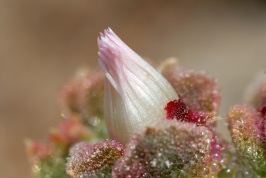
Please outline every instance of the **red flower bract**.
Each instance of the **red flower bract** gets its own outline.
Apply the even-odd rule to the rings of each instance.
[[[194,112],[190,109],[187,106],[181,99],[177,100],[170,101],[164,109],[167,111],[167,119],[175,119],[179,121],[180,121],[202,124],[206,123],[206,119],[208,118],[208,114],[204,112]]]

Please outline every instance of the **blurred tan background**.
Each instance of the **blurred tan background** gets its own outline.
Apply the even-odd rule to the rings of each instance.
[[[25,153],[23,142],[25,138],[41,139],[45,137],[49,128],[56,125],[60,120],[60,114],[56,106],[56,98],[59,90],[74,74],[77,69],[85,65],[90,66],[97,66],[97,46],[96,39],[100,31],[107,27],[111,27],[128,45],[141,55],[158,61],[173,56],[178,57],[181,64],[188,68],[204,70],[219,80],[222,88],[222,102],[220,112],[221,116],[225,116],[228,109],[231,105],[242,101],[243,91],[258,71],[265,70],[266,62],[266,3],[262,1],[204,1],[194,0],[174,1],[162,0],[158,1],[148,0],[144,1],[138,0],[131,1],[119,0],[98,1],[94,0],[77,0],[73,1],[67,0],[47,1],[25,0],[0,0],[0,139],[0,178],[30,178],[30,168]]]

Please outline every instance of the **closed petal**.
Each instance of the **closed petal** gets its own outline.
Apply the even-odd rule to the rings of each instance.
[[[108,131],[111,137],[125,144],[127,142],[134,132],[145,126],[150,125],[156,121],[165,118],[164,106],[170,101],[178,98],[178,97],[174,90],[164,77],[146,62],[137,54],[132,50],[118,37],[114,33],[111,29],[107,29],[98,39],[99,53],[99,62],[106,76],[105,87],[105,117],[107,124]]]

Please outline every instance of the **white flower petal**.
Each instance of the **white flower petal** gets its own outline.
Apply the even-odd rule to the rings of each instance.
[[[164,108],[169,101],[176,99],[178,99],[178,97],[174,90],[164,77],[146,62],[137,54],[132,50],[109,28],[98,38],[99,54],[99,62],[106,76],[105,87],[105,115],[108,131],[111,137],[119,141],[124,144],[127,143],[132,134],[141,128],[152,124],[165,117],[165,113]]]

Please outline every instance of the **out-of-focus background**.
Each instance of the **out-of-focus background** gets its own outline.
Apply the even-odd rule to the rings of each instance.
[[[107,27],[111,27],[129,46],[142,56],[158,61],[173,56],[178,57],[181,64],[187,68],[192,68],[206,71],[212,76],[219,80],[222,90],[222,101],[220,111],[220,116],[225,116],[230,105],[241,102],[244,90],[257,72],[265,69],[266,63],[266,3],[262,1],[214,1],[200,0],[178,1],[160,0],[156,1],[150,0],[143,1],[139,0],[132,1],[116,0],[101,1],[91,0],[59,0],[55,1],[49,0],[44,1],[28,0],[0,0],[0,151],[0,178],[30,178],[30,168],[26,156],[23,142],[25,138],[40,139],[45,137],[49,128],[56,125],[61,119],[56,103],[58,91],[74,74],[77,69],[83,66],[97,66],[97,46],[96,39],[99,33]]]

